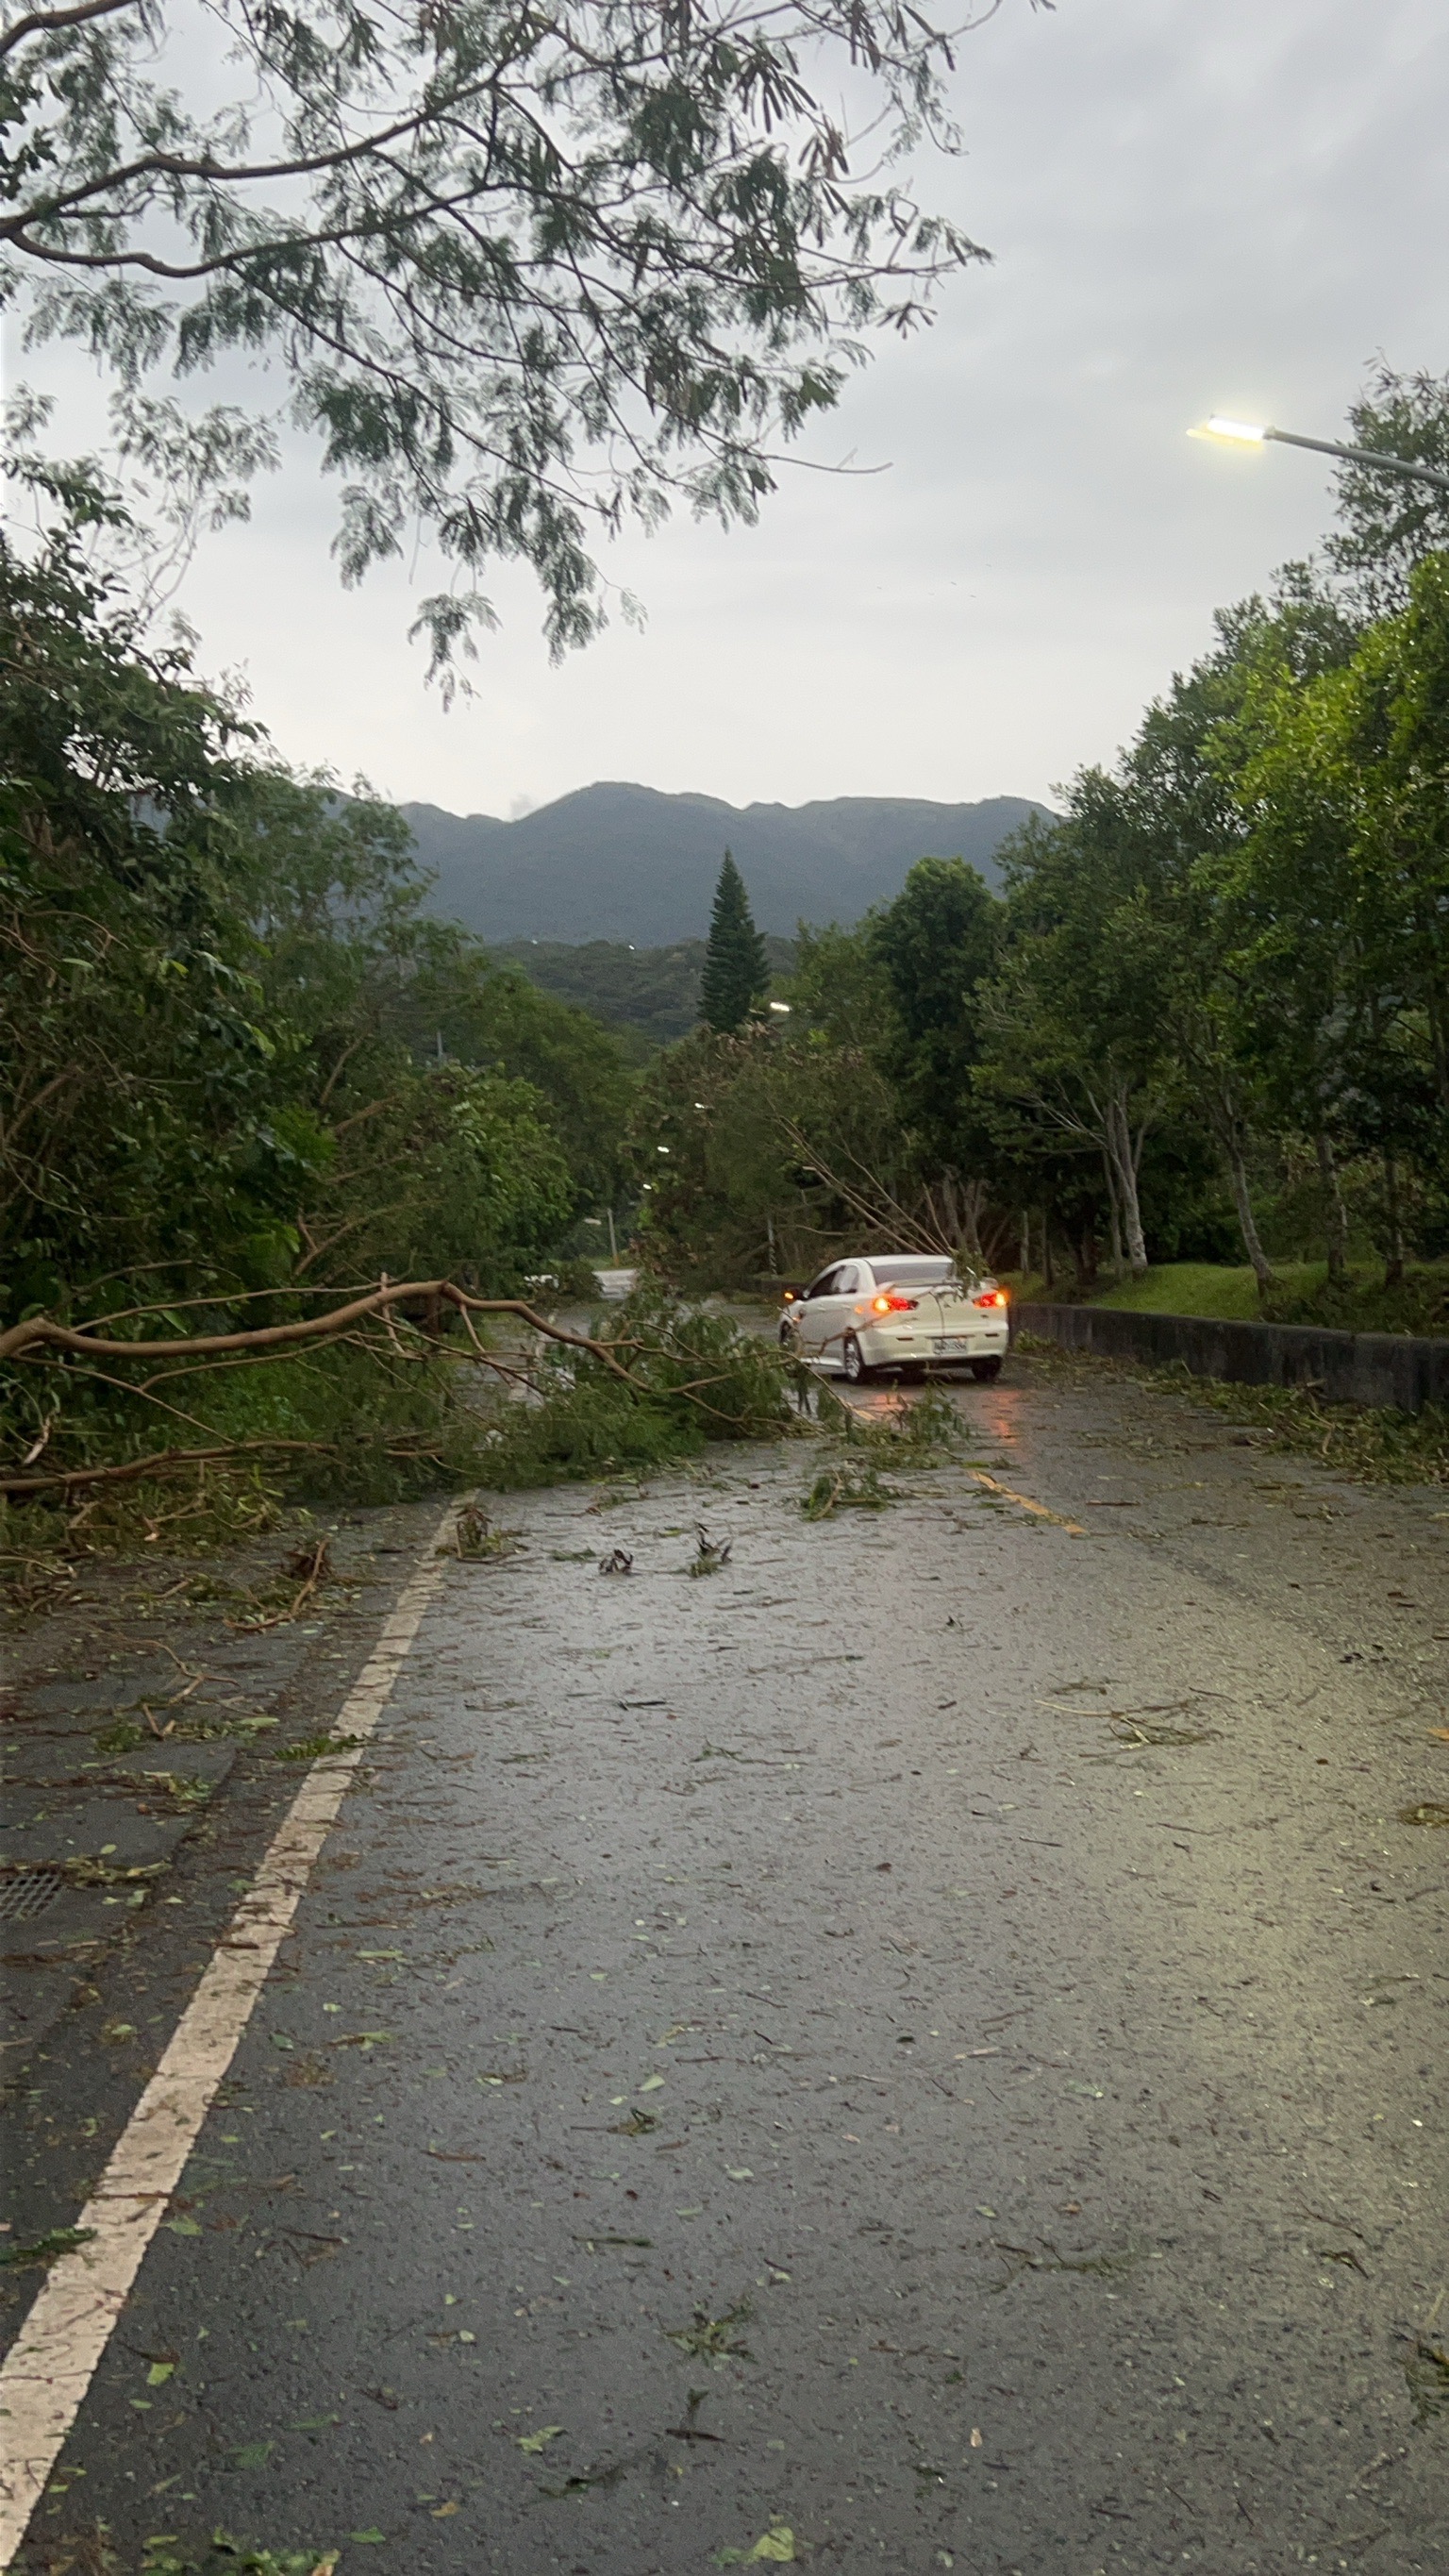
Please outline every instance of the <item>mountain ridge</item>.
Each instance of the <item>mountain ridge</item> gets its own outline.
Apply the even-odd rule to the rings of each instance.
[[[438,917],[458,920],[486,940],[615,941],[655,947],[703,935],[723,850],[729,845],[745,877],[757,924],[770,934],[791,936],[799,919],[851,921],[897,892],[909,867],[924,855],[964,856],[993,884],[1000,882],[995,855],[1002,841],[1031,815],[1050,811],[1033,800],[1006,796],[955,804],[914,798],[852,797],[813,800],[797,807],[759,800],[743,808],[697,791],[663,792],[625,781],[598,781],[511,821],[481,813],[461,816],[422,801],[402,805],[422,865],[435,874],[426,907]]]

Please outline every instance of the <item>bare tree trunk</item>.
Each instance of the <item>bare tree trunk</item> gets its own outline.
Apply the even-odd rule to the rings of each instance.
[[[1024,1280],[1030,1275],[1031,1247],[1031,1218],[1029,1209],[1023,1209],[1021,1217],[1021,1226],[1019,1260],[1020,1277]]]
[[[1234,1083],[1219,1071],[1204,1081],[1204,1108],[1222,1158],[1244,1246],[1254,1272],[1260,1297],[1276,1284],[1274,1272],[1262,1244],[1252,1209],[1245,1154],[1246,1123]]]
[[[1260,1239],[1252,1209],[1246,1166],[1240,1144],[1235,1137],[1224,1142],[1222,1148],[1235,1209],[1245,1248],[1255,1276],[1260,1296],[1264,1296],[1275,1283],[1275,1275]]]
[[[1124,1270],[1121,1229],[1114,1174],[1109,1160],[1107,1166],[1107,1178],[1110,1218],[1110,1254],[1115,1278],[1120,1283]]]
[[[1318,1168],[1323,1190],[1328,1276],[1331,1283],[1344,1284],[1347,1277],[1348,1236],[1348,1217],[1330,1138],[1321,1132],[1315,1139]]]
[[[1119,1207],[1129,1265],[1134,1278],[1143,1276],[1149,1267],[1140,1212],[1138,1175],[1142,1138],[1134,1149],[1125,1100],[1120,1091],[1109,1103],[1106,1122],[1109,1174],[1114,1183],[1114,1226]]]
[[[1052,1250],[1050,1211],[1043,1208],[1041,1215],[1041,1229],[1044,1283],[1049,1297],[1053,1291],[1055,1283]]]
[[[1128,1261],[1134,1277],[1146,1276],[1149,1264],[1141,1217],[1136,1171],[1129,1163],[1124,1178],[1124,1214]]]
[[[976,1181],[969,1185],[968,1194],[969,1242],[974,1259],[980,1264],[984,1264],[986,1258],[980,1230],[982,1216],[985,1211],[988,1195],[987,1184],[983,1181]]]
[[[956,1174],[948,1170],[941,1175],[941,1193],[952,1239],[970,1264],[979,1269],[984,1265],[985,1257],[980,1234],[980,1222],[986,1199],[986,1185],[980,1181],[968,1181],[959,1187]]]
[[[1387,1221],[1387,1252],[1384,1285],[1386,1289],[1397,1288],[1403,1284],[1405,1261],[1400,1183],[1397,1160],[1392,1152],[1386,1152],[1384,1158],[1385,1190],[1385,1209]]]
[[[1095,1231],[1089,1222],[1073,1248],[1078,1286],[1084,1293],[1095,1287],[1099,1275],[1098,1248]]]

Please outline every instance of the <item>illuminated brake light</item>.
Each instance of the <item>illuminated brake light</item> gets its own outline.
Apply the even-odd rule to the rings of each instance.
[[[976,1295],[972,1302],[977,1308],[995,1308],[1004,1307],[1008,1302],[1007,1292],[998,1288]]]
[[[901,1313],[915,1310],[917,1303],[915,1299],[883,1294],[879,1294],[871,1300],[872,1311],[879,1314],[894,1313]]]

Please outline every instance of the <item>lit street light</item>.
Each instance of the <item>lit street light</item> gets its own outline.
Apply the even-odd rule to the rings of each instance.
[[[1216,414],[1187,432],[1188,436],[1216,443],[1258,445],[1268,442],[1288,444],[1358,464],[1433,484],[1449,491],[1449,471],[1385,453],[1288,432],[1272,426],[1244,423]]]

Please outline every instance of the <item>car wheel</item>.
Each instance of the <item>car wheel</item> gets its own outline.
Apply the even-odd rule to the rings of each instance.
[[[981,1382],[990,1382],[999,1377],[1003,1363],[1000,1356],[974,1360],[971,1364],[972,1373],[975,1379]]]
[[[865,1384],[874,1373],[865,1363],[856,1337],[851,1333],[845,1337],[842,1347],[842,1366],[846,1381],[853,1385]]]
[[[782,1321],[778,1330],[779,1345],[782,1349],[789,1350],[794,1347],[795,1337],[791,1328],[786,1322]]]

